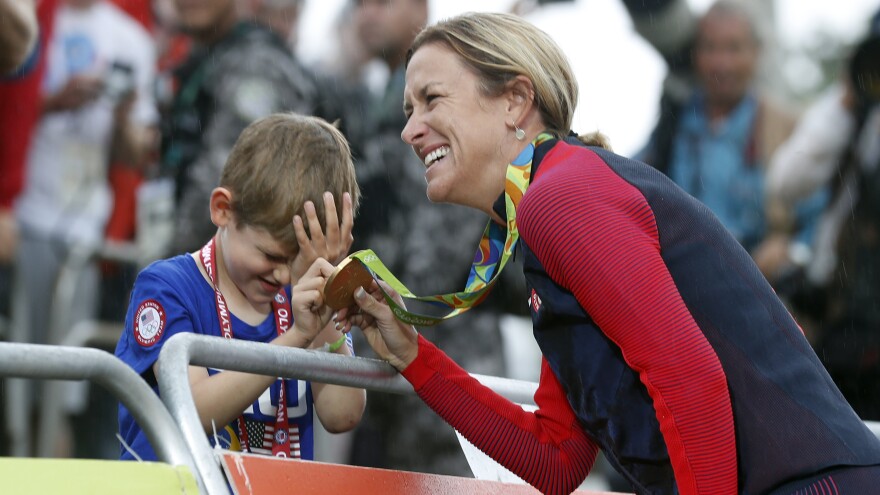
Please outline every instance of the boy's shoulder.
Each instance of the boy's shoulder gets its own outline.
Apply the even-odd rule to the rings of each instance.
[[[138,274],[138,282],[143,282],[151,280],[159,280],[172,286],[185,282],[190,282],[199,278],[201,274],[195,261],[190,254],[183,254],[169,258],[157,260],[151,263]]]

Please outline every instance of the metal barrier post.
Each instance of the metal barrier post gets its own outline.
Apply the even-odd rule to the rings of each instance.
[[[103,386],[128,407],[137,422],[143,429],[156,452],[158,459],[169,464],[188,466],[199,484],[200,490],[204,491],[204,486],[195,463],[173,419],[148,384],[127,365],[111,354],[100,350],[33,344],[0,343],[0,376],[61,380],[90,380]]]
[[[64,395],[65,388],[61,382],[50,380],[43,385],[42,403],[39,418],[39,427],[37,431],[36,456],[49,458],[54,456],[55,446],[61,426],[65,416],[63,400],[58,399]],[[94,347],[101,349],[112,349],[116,345],[124,324],[84,320],[75,324],[58,345],[77,348]]]
[[[52,295],[46,339],[42,344],[64,345],[69,331],[70,314],[74,305],[82,274],[98,259],[142,265],[145,261],[133,243],[119,242],[108,242],[100,246],[76,244],[69,246],[64,259],[59,266]],[[34,449],[31,441],[34,427],[31,421],[30,399],[31,393],[28,381],[21,379],[7,380],[8,386],[2,407],[6,409],[6,422],[3,426],[10,436],[10,454],[17,457],[28,457]],[[15,282],[12,295],[12,319],[9,324],[9,341],[19,343],[32,343],[35,337],[27,332],[31,325],[29,303],[20,283]],[[41,419],[40,439],[37,448],[39,455],[45,455],[49,449],[46,438],[58,429],[58,425],[48,421],[58,421],[64,404],[53,398],[49,419]],[[47,383],[42,392],[43,398],[55,393],[56,386]],[[42,433],[45,427],[50,427],[50,433]]]

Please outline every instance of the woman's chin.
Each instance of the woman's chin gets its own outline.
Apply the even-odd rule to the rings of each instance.
[[[426,189],[426,194],[429,200],[434,203],[442,203],[447,202],[447,190],[443,187],[438,184],[429,182]]]

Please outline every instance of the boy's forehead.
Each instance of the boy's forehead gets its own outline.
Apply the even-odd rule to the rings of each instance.
[[[248,236],[252,243],[260,249],[268,254],[284,257],[289,257],[296,254],[297,248],[296,244],[289,245],[275,236],[266,228],[260,226],[246,225],[243,232]],[[290,228],[293,229],[292,225]]]

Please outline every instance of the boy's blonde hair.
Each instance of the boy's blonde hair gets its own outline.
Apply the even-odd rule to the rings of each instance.
[[[341,220],[343,192],[350,193],[355,212],[359,201],[359,192],[350,150],[346,140],[336,127],[319,118],[291,113],[276,113],[253,122],[239,136],[228,158],[220,179],[220,186],[228,189],[232,194],[232,208],[238,227],[247,226],[263,228],[278,241],[290,253],[299,252],[292,221],[294,215],[300,215],[305,222],[304,203],[309,200],[314,202],[322,229],[326,231],[323,192],[333,192],[337,213]]]

